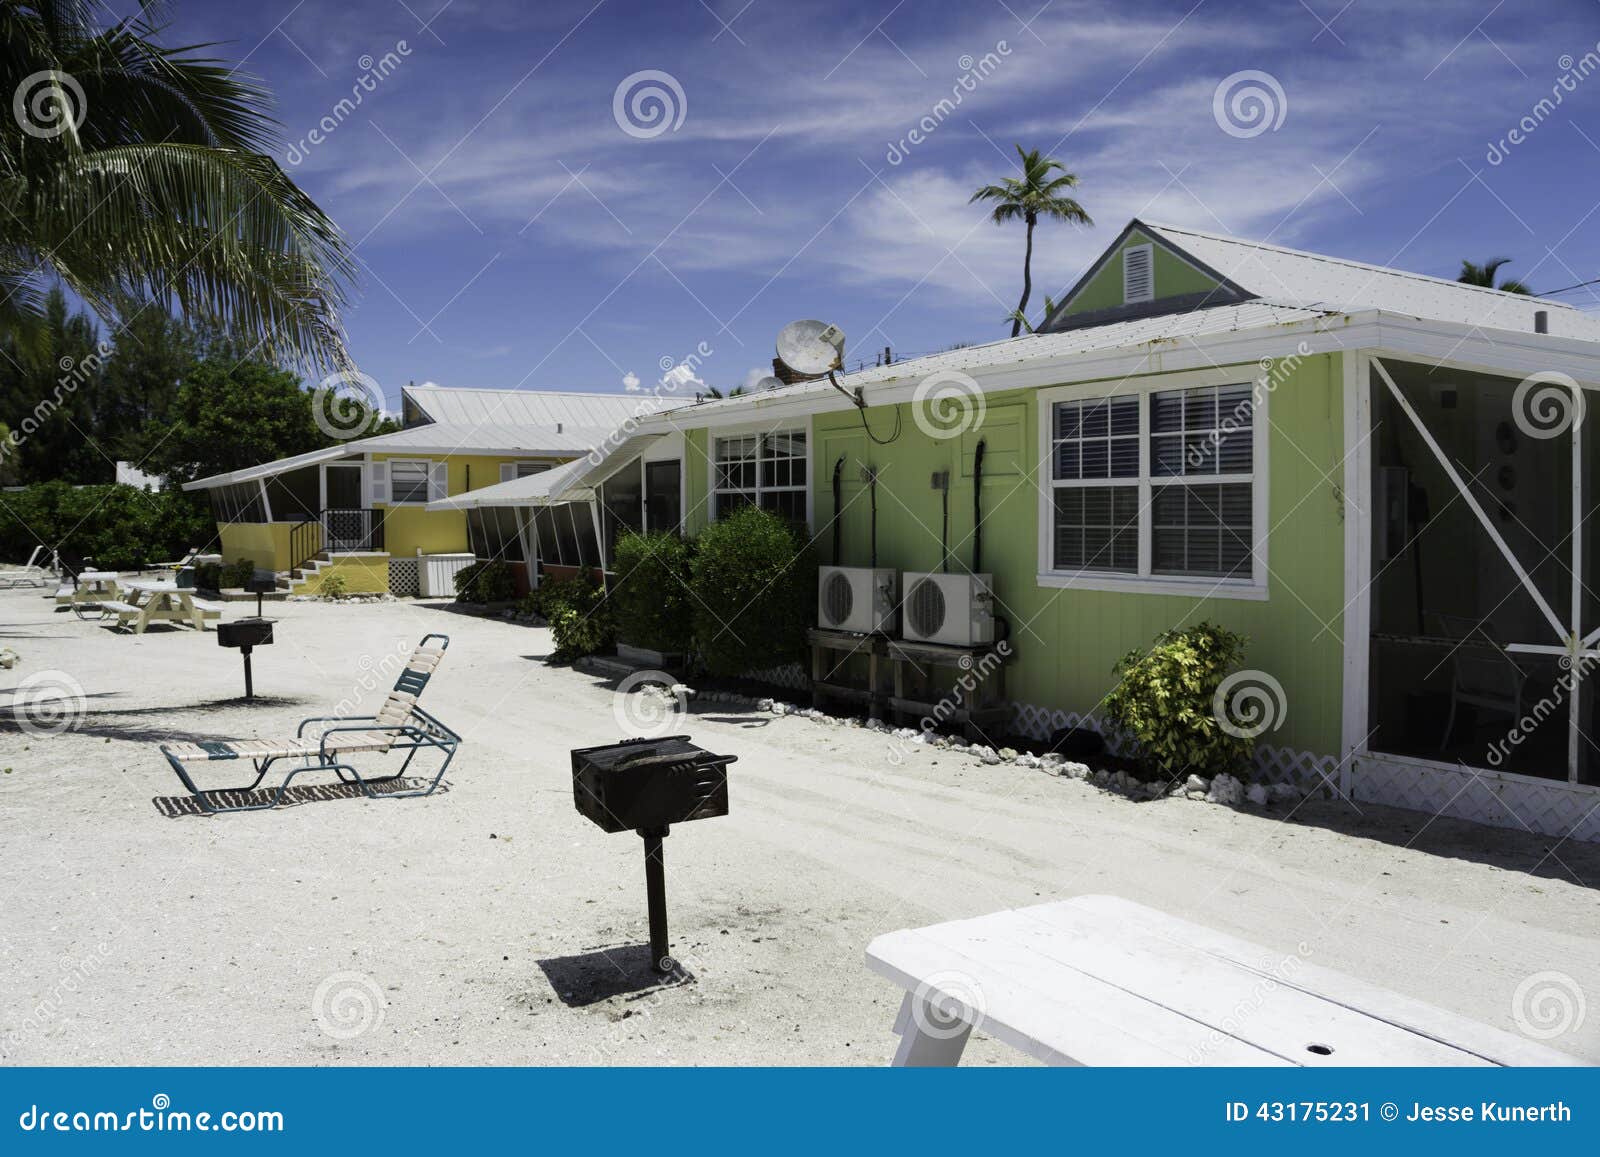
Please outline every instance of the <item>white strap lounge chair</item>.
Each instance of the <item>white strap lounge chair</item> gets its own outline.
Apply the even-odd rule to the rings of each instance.
[[[214,813],[266,809],[277,806],[295,777],[306,772],[333,771],[342,783],[355,783],[368,798],[404,798],[431,794],[437,788],[462,738],[416,704],[450,642],[445,634],[428,634],[414,650],[382,707],[375,715],[315,717],[303,720],[294,738],[161,744],[160,751],[203,810]],[[200,789],[192,779],[190,764],[250,759],[257,774],[251,783],[225,788]],[[432,780],[423,787],[402,791],[373,791],[373,786],[401,780],[419,750],[426,748],[442,751],[443,760]],[[347,759],[357,753],[383,754],[405,750],[406,758],[396,773],[380,777],[363,777]],[[249,793],[259,786],[275,762],[286,759],[298,762],[266,800],[230,803],[217,798],[230,793]],[[307,735],[308,726],[332,723],[317,734]]]

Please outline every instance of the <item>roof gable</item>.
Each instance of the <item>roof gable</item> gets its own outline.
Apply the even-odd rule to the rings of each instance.
[[[1536,312],[1546,312],[1550,335],[1600,341],[1600,320],[1568,304],[1380,266],[1187,228],[1133,219],[1038,328],[1046,333],[1257,299],[1297,308],[1346,313],[1374,309],[1421,318],[1496,329],[1533,332]],[[1130,302],[1124,298],[1123,268],[1127,250],[1149,244],[1154,288],[1150,301]]]
[[[1039,328],[1039,332],[1054,332],[1212,306],[1241,303],[1257,296],[1143,223],[1134,218],[1069,291]],[[1130,276],[1130,253],[1144,260],[1143,276]],[[1137,287],[1147,290],[1143,295],[1132,292]]]

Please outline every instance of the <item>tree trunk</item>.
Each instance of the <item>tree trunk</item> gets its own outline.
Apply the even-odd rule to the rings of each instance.
[[[1020,336],[1022,323],[1031,293],[1031,258],[1036,217],[1030,213],[1026,217],[1026,243],[1024,265],[1024,285],[1018,308],[1018,316],[1014,319],[1012,337]]]

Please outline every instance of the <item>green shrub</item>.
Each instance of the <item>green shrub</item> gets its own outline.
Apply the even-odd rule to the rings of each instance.
[[[239,559],[233,564],[221,567],[218,581],[226,588],[241,588],[254,577],[255,567],[254,563],[248,559]]]
[[[546,619],[552,630],[555,646],[552,656],[556,661],[569,662],[583,656],[610,649],[616,641],[616,630],[611,601],[602,588],[588,575],[573,578],[545,581],[521,601],[519,609],[537,614]]]
[[[323,576],[318,584],[318,593],[324,597],[337,600],[345,598],[348,593],[348,581],[345,575],[337,570],[333,570]]]
[[[703,662],[713,674],[734,676],[779,665],[800,658],[815,602],[816,562],[804,528],[756,507],[744,507],[707,527],[699,538],[691,563],[694,643]]]
[[[195,583],[197,588],[204,590],[216,592],[220,591],[222,587],[222,568],[220,564],[207,562],[195,565]]]
[[[501,560],[482,562],[475,562],[457,572],[454,578],[456,601],[479,604],[509,601],[515,597],[515,576],[510,564]]]
[[[555,647],[552,657],[560,662],[567,662],[611,648],[615,642],[615,629],[609,604],[603,598],[587,610],[569,604],[557,606],[550,621]]]
[[[693,544],[670,532],[640,534],[630,531],[619,536],[614,551],[616,577],[609,592],[619,639],[632,645],[668,653],[685,653],[692,643],[692,600],[689,583]]]
[[[546,580],[521,600],[520,609],[530,611],[550,621],[560,608],[570,605],[588,607],[598,600],[600,587],[588,576]]]
[[[124,485],[71,486],[64,482],[45,482],[5,493],[5,507],[0,510],[0,559],[21,563],[41,541],[51,548],[93,558],[95,566],[111,570],[132,570],[185,557],[191,548],[215,542],[216,529],[203,498],[180,490],[151,492]]]
[[[1237,774],[1245,768],[1253,754],[1254,739],[1234,735],[1222,728],[1213,705],[1219,684],[1242,661],[1247,638],[1206,622],[1181,630],[1168,630],[1159,635],[1148,652],[1131,651],[1113,668],[1120,681],[1105,701],[1105,718],[1124,735],[1132,739],[1151,770],[1169,776],[1192,773],[1209,776],[1224,772]]]

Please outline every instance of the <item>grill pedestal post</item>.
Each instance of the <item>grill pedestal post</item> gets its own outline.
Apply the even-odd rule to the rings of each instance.
[[[663,840],[669,833],[669,827],[664,825],[658,828],[640,829],[639,833],[644,842],[651,965],[656,972],[671,973],[676,965],[670,956],[666,904],[663,850]]]
[[[243,658],[243,662],[245,686],[245,697],[247,701],[253,700],[253,685],[251,660],[252,646],[247,644],[240,647]]]

